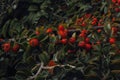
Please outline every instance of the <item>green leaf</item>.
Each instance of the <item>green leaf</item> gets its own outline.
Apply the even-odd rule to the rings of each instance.
[[[5,38],[7,35],[7,34],[10,24],[11,20],[8,20],[4,25],[2,29],[1,35],[2,34]]]
[[[53,53],[55,50],[55,45],[51,43],[49,43],[48,50],[49,53]]]
[[[104,10],[105,15],[108,11],[108,8],[106,6],[104,9]]]
[[[117,17],[120,17],[120,11],[117,15]]]
[[[29,70],[30,68],[28,64],[29,63],[20,63],[22,62],[18,63],[15,67],[16,70],[19,71]]]
[[[39,10],[38,6],[36,5],[30,5],[28,9],[28,11],[35,11]]]
[[[42,42],[48,39],[49,36],[44,36],[46,37],[42,36],[45,38],[41,39],[40,43],[41,42]]]
[[[49,62],[49,57],[48,53],[44,51],[44,52],[39,55],[40,60],[46,64],[47,64],[48,60]]]
[[[40,3],[44,1],[45,0],[32,0],[33,3]]]
[[[31,46],[29,45],[28,45],[25,52],[24,52],[23,56],[23,60],[25,63],[27,59],[30,55],[31,50]]]
[[[26,73],[22,71],[17,71],[15,76],[16,80],[27,80],[25,79],[29,76],[27,75],[26,74]]]

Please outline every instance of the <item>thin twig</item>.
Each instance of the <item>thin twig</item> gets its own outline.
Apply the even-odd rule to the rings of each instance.
[[[40,73],[42,69],[52,69],[56,67],[63,67],[67,66],[71,68],[75,68],[77,67],[69,64],[65,65],[61,65],[49,66],[44,66],[44,63],[42,61],[41,63],[36,65],[32,70],[33,70],[39,66],[40,66],[36,74],[32,76],[31,76],[26,80],[32,80],[36,78]]]
[[[42,61],[41,64],[36,74],[32,76],[31,75],[28,79],[27,77],[27,80],[32,80],[36,78],[40,73],[44,65],[44,63]]]
[[[75,66],[68,64],[66,65],[61,65],[49,66],[51,67],[47,66],[42,68],[43,69],[52,69],[56,67],[63,67],[67,66],[71,68],[77,68]]]

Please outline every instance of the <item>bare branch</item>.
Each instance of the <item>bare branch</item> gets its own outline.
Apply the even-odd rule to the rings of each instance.
[[[57,65],[49,67],[50,66],[43,67],[43,69],[52,69],[56,67],[63,67],[67,66],[71,68],[77,68],[75,66],[68,64],[66,65]]]
[[[32,76],[31,76],[26,80],[32,80],[36,78],[40,73],[42,69],[52,69],[56,67],[63,67],[67,66],[71,68],[75,68],[77,67],[69,64],[65,65],[61,65],[49,66],[44,66],[44,63],[42,61],[41,63],[36,65],[32,70],[36,69],[39,65],[40,66],[36,74]]]
[[[34,76],[30,76],[30,77],[26,79],[28,80],[32,80],[36,78],[40,73],[44,65],[44,63],[42,61],[41,64],[37,72]]]

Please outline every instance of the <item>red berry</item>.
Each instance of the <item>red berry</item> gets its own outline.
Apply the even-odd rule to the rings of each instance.
[[[58,26],[58,30],[63,31],[64,31],[64,26],[60,25]]]
[[[99,21],[98,26],[102,26],[102,25]]]
[[[71,37],[69,40],[70,43],[75,43],[76,39],[75,37]]]
[[[67,42],[67,38],[66,40],[65,38],[61,40],[62,45],[63,44],[66,44]]]
[[[98,20],[96,20],[98,19],[94,17],[91,24],[94,26],[95,25],[96,25]]]
[[[14,51],[12,52],[17,52],[18,51],[20,47],[19,44],[15,44],[12,49]]]
[[[85,42],[83,41],[81,42],[80,43],[79,41],[78,46],[83,48],[84,46],[85,48]]]
[[[86,50],[90,50],[92,48],[91,44],[88,43],[86,44],[85,45]]]
[[[99,45],[102,43],[99,41],[97,41],[96,44]]]
[[[90,38],[86,37],[88,38],[85,38],[85,42],[88,43],[90,42]]]
[[[90,18],[91,16],[91,14],[85,14],[86,19],[87,18]]]
[[[52,31],[52,28],[48,28],[46,31],[46,33],[52,33],[53,29]]]
[[[77,18],[76,22],[77,26],[80,22],[82,22],[84,18],[83,17],[78,19]]]
[[[87,34],[88,31],[86,30],[82,30],[81,33]]]
[[[98,21],[97,18],[93,18],[93,21],[96,22]]]
[[[116,3],[118,1],[116,0],[112,0],[113,3]]]
[[[81,37],[85,38],[87,33],[87,30],[82,30],[80,34],[79,33],[79,37]]]
[[[39,31],[35,31],[36,36],[37,35],[40,35],[40,32]]]
[[[67,31],[66,30],[62,31],[60,31],[62,30],[58,31],[58,33],[62,38],[66,38],[67,36]]]
[[[76,51],[74,50],[69,50],[66,52],[70,53],[74,53]]]
[[[100,33],[101,31],[101,29],[98,29],[97,32]]]
[[[120,0],[118,0],[118,4],[120,5]]]
[[[5,43],[2,45],[4,52],[9,52],[10,50],[10,43]]]
[[[85,38],[86,36],[86,34],[82,33],[78,36],[81,37]]]
[[[55,61],[51,60],[50,60],[48,64],[49,67],[51,67],[56,65]],[[48,68],[48,72],[52,74],[53,74],[53,68],[49,69]]]
[[[49,67],[54,66],[56,65],[55,61],[51,60],[50,60],[48,64]]]
[[[91,21],[93,22],[91,23],[93,26],[97,24],[96,23],[95,21]]]
[[[82,22],[81,26],[84,27],[86,26],[86,23],[84,22]]]
[[[116,20],[114,16],[112,19],[112,23],[113,22]]]
[[[118,29],[119,28],[113,27],[112,26],[112,30],[114,34],[117,33]]]
[[[114,44],[116,41],[116,39],[114,38],[110,38],[109,41],[110,44]]]
[[[115,8],[116,13],[117,12],[120,12],[120,9],[119,8]]]
[[[99,22],[103,22],[102,18],[101,20],[100,18]]]
[[[32,40],[31,38],[29,42],[30,46],[35,47],[39,45],[39,43],[38,39],[34,38]]]

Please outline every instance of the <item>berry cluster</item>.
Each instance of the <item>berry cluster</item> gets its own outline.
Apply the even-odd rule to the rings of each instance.
[[[112,0],[114,7],[115,5],[115,10],[116,12],[120,12],[120,0]]]
[[[88,33],[91,33],[89,31],[85,29],[81,30],[79,35],[78,36],[74,36],[68,37],[68,35],[67,35],[69,30],[65,29],[64,26],[60,25],[59,24],[58,29],[57,33],[58,31],[58,36],[60,36],[59,40],[58,40],[54,43],[57,43],[57,41],[61,44],[67,45],[68,44],[73,44],[73,45],[77,43],[78,41],[78,47],[88,50],[91,50],[92,48],[92,44],[95,43],[90,41],[91,39],[91,37],[88,37]],[[2,48],[4,52],[8,52],[12,50],[12,51],[16,53],[17,52],[18,52],[20,48],[20,44],[16,43],[13,45],[12,46],[10,42],[4,42],[6,43],[2,44]],[[30,46],[33,47],[39,46],[39,40],[36,38],[31,38],[28,43],[29,43]],[[110,37],[109,40],[110,45],[111,44],[115,44],[116,42],[116,41],[115,37]],[[48,28],[46,31],[47,35],[50,34],[55,34],[51,31],[53,31],[52,28]],[[113,34],[116,34],[118,30],[116,27],[112,27],[112,30]],[[100,44],[103,42],[99,40],[95,42],[97,43],[95,44]],[[38,36],[38,34],[35,35]],[[1,40],[2,42],[2,39]]]

